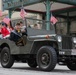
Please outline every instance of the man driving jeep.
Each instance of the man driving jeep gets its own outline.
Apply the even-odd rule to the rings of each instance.
[[[20,23],[18,23],[15,25],[15,29],[10,33],[10,40],[14,41],[17,45],[19,44],[23,45],[24,44],[23,37],[24,36],[21,31],[21,27]],[[26,33],[26,32],[25,31],[25,33]]]

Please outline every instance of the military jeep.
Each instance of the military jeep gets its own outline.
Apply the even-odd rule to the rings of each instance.
[[[0,45],[1,59],[1,63],[2,67],[7,68],[11,68],[15,60],[17,62],[28,63],[29,66],[33,68],[36,68],[38,66],[41,70],[46,71],[52,71],[55,67],[57,63],[63,65],[67,65],[68,68],[72,70],[76,70],[76,37],[74,36],[75,37],[68,36],[64,36],[58,35],[56,34],[54,25],[51,25],[50,22],[39,20],[26,18],[24,22],[25,26],[26,24],[27,30],[27,37],[24,38],[28,39],[23,41],[27,43],[23,46],[20,46],[16,45],[14,41],[7,39],[9,38],[5,39],[1,39],[0,41]],[[50,30],[46,30],[46,26],[49,25],[50,23]],[[16,22],[21,20],[12,20],[14,26]],[[34,24],[35,23],[37,23],[38,27],[38,28],[36,27],[35,29]]]

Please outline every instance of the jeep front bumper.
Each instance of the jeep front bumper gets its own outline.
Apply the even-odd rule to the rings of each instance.
[[[59,55],[76,55],[76,49],[69,49],[65,50],[67,49],[63,50],[65,49],[59,51]]]

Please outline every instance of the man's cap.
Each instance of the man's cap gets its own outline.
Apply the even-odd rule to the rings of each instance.
[[[17,24],[16,22],[16,26],[20,26],[20,25],[19,21]]]

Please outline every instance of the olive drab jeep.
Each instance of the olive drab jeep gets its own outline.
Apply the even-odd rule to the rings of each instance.
[[[0,39],[0,45],[1,59],[1,63],[2,67],[7,68],[11,68],[14,62],[14,61],[18,61],[18,62],[20,61],[26,63],[28,63],[29,66],[33,68],[36,68],[38,66],[40,67],[38,68],[44,71],[52,71],[55,67],[57,63],[61,65],[67,65],[68,68],[72,70],[76,70],[76,38],[75,36],[67,35],[62,35],[56,34],[55,26],[50,24],[51,23],[46,21],[34,19],[28,18],[26,18],[23,22],[27,29],[27,34],[26,41],[24,38],[23,41],[27,43],[23,45],[25,46],[21,46],[14,44],[16,43],[11,40],[7,38],[8,39]],[[21,19],[17,19],[12,21],[12,25],[14,25],[18,22],[22,20]],[[50,30],[46,30],[46,26],[49,25],[50,25]],[[35,25],[36,24],[38,25]]]

